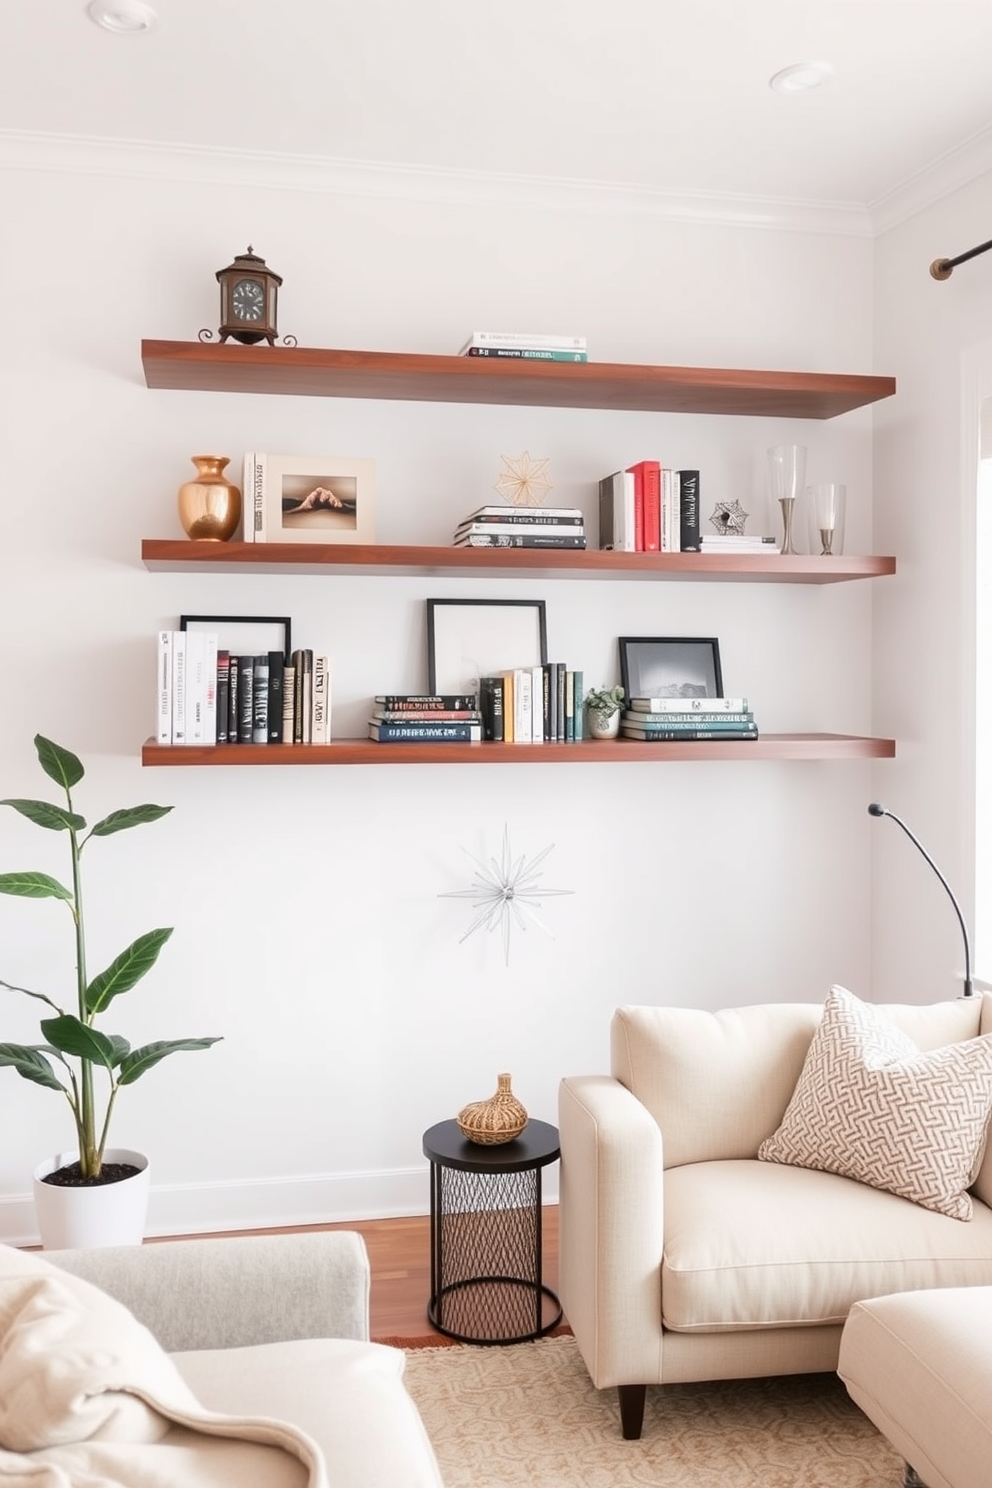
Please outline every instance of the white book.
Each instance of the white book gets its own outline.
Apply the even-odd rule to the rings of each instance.
[[[156,742],[160,744],[172,744],[172,703],[173,631],[161,629],[158,633],[157,646],[156,723]]]
[[[203,632],[203,643],[204,710],[203,715],[203,742],[209,744],[217,744],[217,668],[218,636],[216,632]]]
[[[183,744],[187,743],[186,722],[186,665],[187,631],[175,631],[173,635],[172,740],[173,744]]]
[[[254,452],[244,452],[242,466],[242,518],[243,530],[242,537],[244,542],[254,542],[253,486],[254,470]]]
[[[254,656],[252,672],[252,744],[268,744],[269,662],[268,653],[259,653]]]
[[[189,744],[199,744],[204,742],[204,717],[206,701],[206,688],[204,670],[204,633],[196,630],[186,631],[186,657],[185,742]]]
[[[460,355],[473,346],[484,346],[512,348],[585,351],[587,347],[587,340],[585,336],[551,333],[502,332],[495,331],[474,331],[461,349]]]
[[[266,541],[265,487],[267,460],[265,452],[253,452],[245,456],[246,466],[244,481],[244,524],[246,541],[261,542]]]
[[[681,551],[680,514],[678,488],[679,484],[677,472],[672,468],[663,467],[661,472],[662,526],[662,552],[677,552]]]
[[[311,702],[312,716],[311,743],[316,744],[325,744],[329,742],[327,698],[328,688],[328,656],[315,652],[313,659],[312,690]]]
[[[544,733],[544,671],[543,666],[538,665],[531,668],[532,683],[531,688],[531,742],[545,742]]]
[[[744,696],[732,697],[709,698],[645,697],[632,697],[627,704],[628,711],[650,714],[679,713],[715,714],[745,712],[749,711],[749,704]]]
[[[532,681],[530,668],[515,668],[513,693],[514,701],[514,719],[513,726],[515,743],[532,742],[532,706],[531,699]]]
[[[622,541],[616,545],[619,551],[636,551],[635,474],[629,470],[618,472],[622,479],[622,500],[621,504],[623,515]]]
[[[282,743],[291,745],[294,741],[294,721],[296,674],[294,665],[285,665],[283,676],[283,704],[282,727]]]

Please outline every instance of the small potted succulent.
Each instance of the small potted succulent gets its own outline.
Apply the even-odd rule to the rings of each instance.
[[[109,1124],[119,1090],[132,1083],[167,1056],[177,1051],[205,1049],[219,1040],[213,1037],[151,1042],[133,1050],[125,1038],[97,1030],[96,1021],[115,997],[131,989],[153,967],[172,928],[153,929],[139,936],[103,970],[91,977],[87,969],[82,870],[83,852],[92,840],[162,818],[173,808],[147,804],[113,811],[90,827],[75,809],[71,792],[85,774],[76,755],[38,734],[34,741],[42,770],[65,792],[64,806],[31,799],[7,799],[0,802],[42,828],[68,834],[71,877],[67,886],[43,871],[0,872],[0,893],[35,899],[50,898],[63,902],[71,917],[75,947],[75,984],[72,1010],[65,1009],[53,997],[0,979],[0,988],[22,993],[50,1009],[39,1025],[45,1042],[31,1045],[0,1043],[0,1066],[10,1066],[25,1079],[58,1093],[68,1102],[75,1129],[77,1154],[63,1153],[35,1169],[35,1201],[45,1246],[132,1243],[142,1237],[133,1233],[135,1220],[129,1216],[120,1235],[107,1239],[91,1238],[102,1230],[98,1210],[122,1203],[124,1195],[115,1191],[136,1188],[144,1191],[138,1224],[143,1228],[148,1182],[147,1160],[141,1153],[107,1147]],[[106,1078],[107,1092],[100,1114],[95,1086],[95,1075]],[[83,1212],[78,1220],[61,1216],[63,1201]]]
[[[620,713],[625,697],[623,686],[616,685],[610,688],[591,688],[584,699],[588,715],[589,733],[592,738],[616,738],[619,732]]]

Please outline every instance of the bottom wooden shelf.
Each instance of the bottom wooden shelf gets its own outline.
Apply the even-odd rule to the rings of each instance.
[[[693,740],[653,743],[631,740],[585,740],[578,743],[509,744],[495,743],[464,744],[426,743],[382,744],[366,739],[338,739],[327,745],[161,745],[149,739],[142,748],[142,766],[242,766],[438,764],[470,764],[664,762],[683,760],[824,760],[894,758],[896,741],[889,739],[826,733],[767,734],[756,740]]]

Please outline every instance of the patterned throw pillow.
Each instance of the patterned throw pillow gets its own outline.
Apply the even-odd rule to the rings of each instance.
[[[866,1004],[841,987],[832,987],[826,1001],[822,1019],[812,1041],[797,1085],[778,1130],[760,1145],[759,1159],[836,1173],[891,1192],[950,1217],[970,1221],[973,1210],[967,1189],[979,1167],[992,1104],[992,1035],[973,1038],[924,1053],[878,1007]]]

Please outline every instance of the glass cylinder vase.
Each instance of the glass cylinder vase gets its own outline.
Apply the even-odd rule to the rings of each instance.
[[[830,482],[808,486],[806,496],[806,509],[811,553],[827,556],[834,556],[843,554],[846,510],[846,486],[840,483]]]
[[[797,499],[804,489],[807,449],[801,445],[780,445],[768,449],[769,488],[773,513],[777,507],[781,513],[783,534],[780,552],[784,555],[798,553],[796,523]]]

